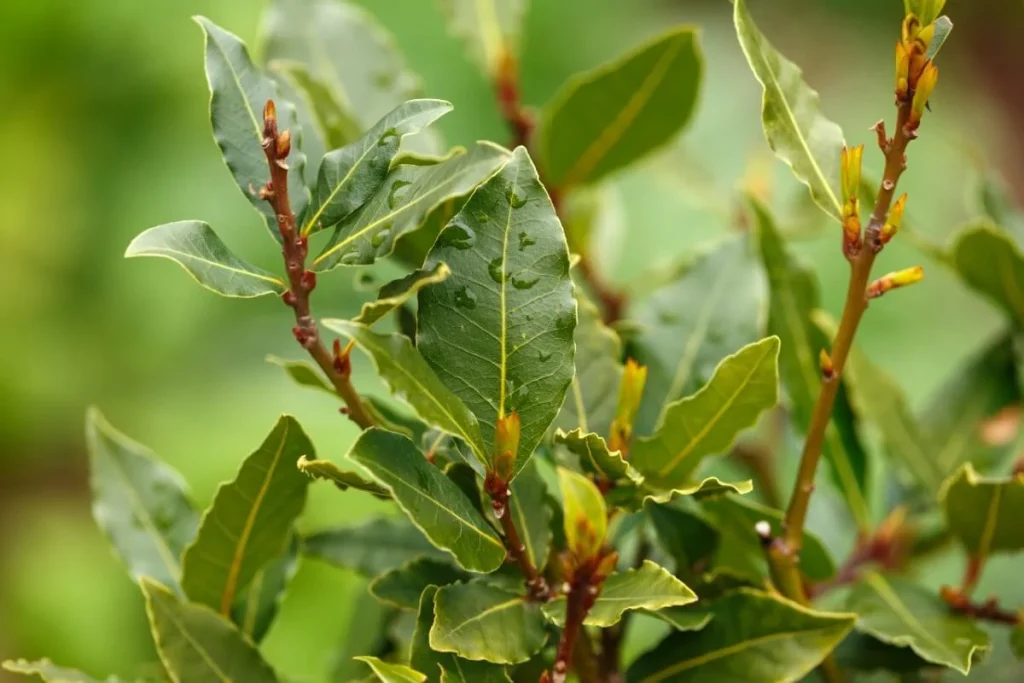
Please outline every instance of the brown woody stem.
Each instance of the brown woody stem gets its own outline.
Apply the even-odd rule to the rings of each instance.
[[[1016,627],[1022,626],[1022,617],[1020,612],[1016,612],[1000,607],[996,598],[991,598],[985,602],[979,603],[972,602],[963,592],[948,586],[943,586],[940,592],[941,596],[953,611],[979,621],[986,621]]]
[[[296,325],[293,329],[294,335],[327,377],[346,407],[342,411],[364,430],[374,425],[374,421],[351,383],[351,365],[347,348],[332,354],[323,344],[315,321],[311,313],[310,295],[316,286],[316,274],[305,268],[308,245],[306,238],[299,234],[288,194],[288,166],[286,162],[290,149],[290,131],[278,131],[274,102],[269,100],[264,110],[263,148],[267,159],[271,179],[259,193],[273,208],[282,241],[282,249],[289,287],[282,299],[294,310]]]
[[[605,578],[600,569],[609,555],[605,552],[574,566],[570,575],[565,578],[569,588],[566,594],[566,621],[560,640],[554,665],[547,680],[551,683],[562,683],[566,681],[583,627],[587,615],[599,596]],[[587,643],[590,653],[589,662],[594,662],[592,643]],[[584,631],[581,638],[590,638]],[[577,674],[584,673],[578,667]]]

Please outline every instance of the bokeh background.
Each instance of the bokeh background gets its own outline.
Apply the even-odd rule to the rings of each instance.
[[[276,300],[234,301],[201,290],[170,263],[121,259],[129,239],[149,226],[184,218],[204,218],[240,253],[267,267],[277,263],[273,244],[224,167],[209,131],[201,33],[188,17],[201,12],[257,47],[263,0],[6,0],[0,11],[0,657],[45,655],[93,673],[136,672],[153,657],[138,592],[90,519],[83,423],[85,406],[96,403],[114,425],[148,445],[185,475],[197,500],[204,504],[284,411],[298,415],[322,453],[339,455],[355,434],[328,396],[301,390],[263,360],[266,353],[296,357],[287,313]],[[698,117],[674,150],[615,179],[626,228],[619,244],[606,244],[605,260],[616,283],[643,288],[643,269],[668,263],[727,228],[738,189],[751,184],[785,199],[798,189],[769,158],[759,124],[759,91],[734,38],[726,0],[533,0],[525,31],[522,68],[526,101],[540,106],[571,73],[598,64],[677,21],[701,25],[708,68]],[[1009,0],[949,0],[947,11],[958,25],[942,56],[943,81],[905,179],[913,223],[922,234],[941,241],[972,215],[966,197],[976,158],[1001,169],[1024,200],[1024,61],[1022,4]],[[902,0],[763,0],[749,3],[764,30],[821,91],[825,110],[855,142],[871,142],[870,124],[891,115],[892,51],[902,11]],[[895,269],[923,261],[930,273],[926,283],[873,306],[862,327],[861,344],[902,384],[916,406],[1000,328],[1000,315],[905,243],[886,251],[879,269]],[[431,96],[449,99],[457,106],[440,127],[451,144],[506,138],[487,83],[447,31],[434,0],[360,0],[390,29]],[[305,562],[266,644],[269,659],[297,680],[322,681],[346,634],[360,583],[340,570]],[[835,230],[808,233],[796,246],[820,275],[825,307],[837,314],[848,277]],[[375,503],[362,495],[316,486],[304,523],[308,529],[371,514]],[[335,271],[315,292],[319,314],[351,314],[367,295],[354,290],[352,272]],[[868,144],[867,165],[878,170],[880,158]]]

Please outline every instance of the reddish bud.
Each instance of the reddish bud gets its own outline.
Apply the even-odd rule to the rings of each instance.
[[[890,274],[889,274],[875,281],[868,287],[867,294],[868,298],[876,298],[894,289],[908,286],[922,281],[924,277],[923,269],[920,265]]]
[[[822,375],[825,380],[831,380],[835,375],[835,370],[833,362],[828,353],[823,349],[820,350],[819,359],[820,367]]]
[[[496,425],[495,438],[495,450],[493,468],[495,474],[502,482],[508,482],[512,477],[516,460],[518,455],[521,424],[520,418],[516,411],[498,418]]]
[[[278,159],[285,159],[289,156],[291,149],[291,139],[290,130],[285,130],[277,136],[276,141],[275,154]]]

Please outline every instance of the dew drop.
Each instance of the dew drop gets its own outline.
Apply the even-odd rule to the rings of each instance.
[[[410,181],[400,180],[396,180],[390,187],[387,201],[389,209],[395,209],[398,204],[402,201],[402,198],[397,195],[398,190],[411,184]]]
[[[539,282],[539,278],[526,278],[519,276],[515,276],[510,279],[513,287],[519,290],[527,290],[532,288]]]
[[[509,189],[506,194],[507,199],[510,205],[514,209],[520,208],[526,204],[526,199],[516,194],[514,190]]]
[[[539,350],[538,353],[538,362],[545,362],[551,358],[553,352],[549,351]]]
[[[486,212],[480,211],[476,211],[473,215],[476,221],[482,224],[488,223],[490,220],[490,216]]]
[[[381,146],[386,145],[391,139],[398,138],[399,134],[395,128],[389,128],[384,132],[378,140],[378,145]]]
[[[454,301],[457,306],[467,309],[473,309],[476,307],[477,297],[474,293],[465,286],[463,286],[456,290],[454,297]]]
[[[519,251],[524,251],[527,247],[532,245],[536,243],[536,239],[529,236],[527,232],[523,231],[518,233],[519,247]]]
[[[488,266],[488,271],[491,278],[495,283],[502,284],[507,278],[504,269],[503,259],[499,256],[491,261]]]
[[[469,227],[459,223],[452,223],[440,233],[439,243],[443,246],[451,246],[461,250],[468,250],[474,246],[476,239],[476,233]]]

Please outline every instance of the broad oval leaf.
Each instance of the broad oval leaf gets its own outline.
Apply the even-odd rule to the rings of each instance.
[[[260,569],[250,582],[248,587],[241,593],[232,610],[231,620],[238,626],[240,631],[256,643],[260,643],[269,630],[277,614],[286,591],[298,568],[299,541],[294,532],[286,550],[281,556],[271,560]]]
[[[949,528],[972,557],[983,559],[994,553],[1016,552],[1024,549],[1024,526],[1020,523],[1024,516],[1024,474],[1006,478],[982,478],[968,462],[943,485],[940,494]]]
[[[143,576],[153,577],[178,591],[181,572],[179,557],[194,536],[199,522],[199,516],[189,498],[185,482],[179,474],[167,465],[158,461],[152,452],[115,430],[94,407],[88,411],[86,423],[86,441],[89,454],[93,516],[136,582]]]
[[[166,258],[178,263],[203,287],[224,296],[242,298],[253,298],[269,294],[282,295],[287,289],[285,282],[278,276],[249,264],[232,253],[208,224],[200,221],[180,221],[151,228],[136,236],[129,245],[125,253],[126,258],[147,256]]]
[[[350,470],[343,470],[330,460],[309,459],[303,456],[298,459],[297,466],[299,470],[313,478],[331,481],[339,489],[343,491],[351,488],[369,493],[377,498],[386,500],[391,498],[390,493],[385,489],[374,482],[368,480],[358,473]]]
[[[527,0],[441,0],[441,5],[452,33],[465,42],[470,56],[492,80],[497,81],[506,65],[518,56],[523,17],[526,11]]]
[[[965,675],[969,673],[973,656],[990,648],[988,635],[968,618],[953,615],[948,606],[937,594],[902,578],[887,578],[875,573],[868,573],[853,589],[848,598],[846,608],[857,613],[857,630],[892,645],[912,648],[915,653],[927,661],[955,669]]]
[[[620,451],[610,451],[605,439],[594,433],[583,433],[579,428],[567,433],[561,430],[555,431],[555,442],[563,445],[579,458],[581,467],[588,472],[613,483],[626,480],[638,485],[644,481],[644,477],[624,459]]]
[[[273,670],[262,658],[255,645],[222,616],[204,605],[181,601],[163,586],[145,577],[141,583],[146,602],[146,608],[158,654],[171,680],[193,683],[276,683],[278,679]]]
[[[703,457],[725,451],[743,430],[753,425],[763,412],[775,406],[778,400],[778,361],[780,342],[778,337],[770,337],[748,346],[722,361],[707,385],[696,394],[668,405],[655,435],[637,440],[632,449],[631,462],[645,477],[645,483],[653,488],[666,489],[676,488],[688,482]]]
[[[361,524],[333,529],[313,534],[303,540],[301,548],[305,556],[322,560],[371,578],[401,566],[416,558],[427,557],[439,560],[449,559],[449,554],[437,548],[426,538],[421,530],[403,519],[377,518]]]
[[[36,661],[28,661],[23,659],[3,661],[0,665],[0,669],[14,673],[30,676],[37,676],[46,683],[119,683],[120,679],[112,677],[101,680],[87,675],[77,670],[56,665],[48,659],[44,658]]]
[[[416,295],[423,288],[442,282],[448,278],[451,272],[447,265],[443,263],[436,263],[432,269],[418,270],[384,285],[379,291],[377,300],[369,302],[363,305],[360,314],[352,321],[369,327]]]
[[[571,79],[544,109],[538,134],[538,147],[548,183],[561,188],[594,182],[640,159],[671,141],[689,121],[696,107],[703,70],[703,60],[695,29],[690,26],[680,26],[615,60]]]
[[[1024,252],[1010,236],[988,223],[983,223],[966,227],[958,233],[952,248],[952,258],[955,269],[966,284],[1000,308],[1015,321],[1024,321]]]
[[[441,379],[479,419],[486,454],[493,453],[496,418],[517,411],[522,424],[515,473],[526,464],[559,411],[573,373],[574,333],[576,314],[566,243],[560,222],[525,148],[518,148],[501,172],[482,185],[441,233],[427,260],[428,267],[438,262],[447,262],[453,273],[445,282],[419,292],[417,346]]]
[[[450,552],[460,565],[470,571],[489,573],[500,567],[508,555],[501,540],[456,484],[431,465],[411,441],[402,435],[372,428],[361,434],[349,453],[349,457],[363,466],[382,484],[391,491],[396,501],[409,518],[437,546]]]
[[[610,575],[604,582],[601,591],[584,621],[584,625],[605,628],[615,625],[627,611],[640,609],[657,612],[665,608],[687,605],[696,601],[697,597],[688,587],[666,570],[648,559],[638,568]],[[544,615],[559,626],[564,626],[566,614],[566,600],[564,596],[543,605]]]
[[[221,485],[210,508],[205,513],[195,540],[186,549],[183,558],[182,588],[192,601],[209,606],[228,616],[237,597],[265,564],[284,552],[294,523],[304,507],[310,478],[295,467],[300,456],[315,456],[313,447],[297,421],[290,416],[282,416],[259,448],[246,458],[233,481]]]
[[[368,665],[381,683],[422,683],[427,680],[425,675],[412,669],[405,665],[386,662],[376,657],[370,656],[361,656],[353,658]]]
[[[713,619],[698,632],[674,632],[655,648],[640,657],[627,671],[627,680],[638,683],[704,683],[712,680],[718,683],[794,683],[800,680],[821,662],[852,628],[855,615],[816,612],[778,596],[749,589],[740,589],[712,604],[708,610]]]
[[[436,593],[434,607],[435,619],[429,633],[429,645],[435,651],[453,653],[465,659],[503,664],[514,664],[527,661],[543,647],[547,637],[544,620],[539,604],[529,601],[523,596],[500,587],[479,581],[440,588]]]
[[[266,158],[262,148],[264,107],[268,100],[275,100],[279,130],[290,130],[292,138],[291,151],[286,161],[290,169],[288,191],[292,209],[296,216],[302,215],[310,199],[304,180],[305,157],[301,150],[302,133],[293,106],[281,99],[274,81],[253,64],[245,44],[235,35],[223,29],[204,17],[198,16],[194,20],[202,27],[205,37],[205,68],[211,96],[210,112],[214,135],[226,163],[242,192],[263,216],[271,233],[277,241],[281,239],[274,211],[269,202],[259,197],[258,190],[271,178]]]
[[[819,95],[804,82],[801,69],[778,52],[758,29],[748,11],[746,0],[734,0],[734,22],[741,47],[756,77],[764,89],[762,120],[767,141],[777,156],[791,166],[797,178],[809,187],[812,196],[821,209],[837,220],[841,219],[840,158],[845,142],[841,128],[823,116],[820,110]]]
[[[426,557],[414,560],[407,564],[384,573],[372,581],[369,587],[370,593],[379,600],[398,608],[415,610],[419,608],[421,596],[428,587],[438,587],[469,579],[470,575],[454,566],[449,562]]]

